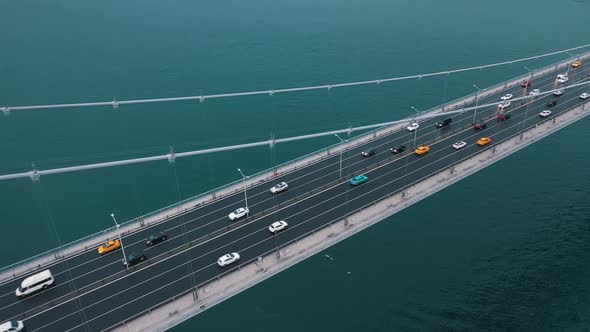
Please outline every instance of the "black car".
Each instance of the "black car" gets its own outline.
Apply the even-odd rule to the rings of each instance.
[[[552,101],[547,102],[546,106],[552,107],[557,105],[557,101],[556,100],[552,100]]]
[[[147,239],[146,244],[146,245],[150,246],[165,241],[167,238],[167,234],[162,232],[159,233],[150,235]]]
[[[376,153],[374,149],[373,148],[369,148],[368,150],[362,152],[361,154],[363,157],[367,157],[374,156]]]
[[[395,148],[391,148],[390,151],[391,153],[396,154],[403,153],[401,152],[405,151],[406,147],[402,145],[399,146]]]
[[[127,261],[126,263],[123,259],[124,264],[128,266],[126,267],[130,267],[144,261],[147,258],[145,254],[141,253],[133,253],[127,257]]]
[[[477,123],[473,123],[473,128],[477,130],[485,129],[487,126],[488,125],[484,122],[475,122]]]
[[[436,128],[443,128],[449,126],[451,124],[452,120],[453,119],[449,118],[447,119],[446,119],[441,122],[437,122],[436,124]]]

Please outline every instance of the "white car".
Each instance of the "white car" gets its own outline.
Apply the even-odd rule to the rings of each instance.
[[[509,101],[505,101],[501,103],[498,106],[499,109],[504,109],[508,108],[511,104],[511,102]]]
[[[511,94],[505,94],[505,95],[501,97],[502,102],[503,101],[506,101],[512,99],[513,95]]]
[[[547,116],[551,115],[552,112],[549,110],[544,110],[542,111],[538,114],[542,117],[549,117]]]
[[[270,191],[273,195],[274,194],[281,192],[285,190],[287,190],[288,186],[289,185],[285,182],[280,182],[282,183],[277,184],[270,189]]]
[[[17,331],[21,331],[24,329],[24,325],[22,321],[12,320],[7,322],[0,324],[0,332]]]
[[[581,99],[588,99],[586,98],[590,97],[590,94],[586,93],[582,93],[579,97]]]
[[[407,130],[411,132],[417,130],[419,128],[419,124],[416,122],[414,122],[408,126],[407,129]]]
[[[557,79],[561,79],[569,77],[567,75],[567,73],[565,74],[559,74],[557,75]]]
[[[558,90],[557,90],[553,92],[553,95],[558,96],[562,95],[564,93],[564,89],[563,88]]]
[[[536,96],[540,94],[540,90],[539,89],[535,89],[533,90],[528,94],[532,96]]]
[[[569,79],[566,75],[565,77],[560,78],[556,81],[560,84],[566,83]]]
[[[238,219],[248,214],[249,213],[249,209],[247,208],[240,207],[228,215],[229,219],[233,221],[234,220]]]
[[[282,230],[288,226],[287,222],[283,221],[279,221],[272,223],[268,228],[268,230],[272,233],[276,233]]]
[[[452,147],[457,150],[464,148],[467,144],[467,143],[463,141],[459,141],[459,142],[454,143]]]
[[[239,260],[240,259],[240,255],[239,254],[234,252],[235,253],[232,253],[226,254],[220,257],[217,262],[220,267],[223,267],[233,263]]]

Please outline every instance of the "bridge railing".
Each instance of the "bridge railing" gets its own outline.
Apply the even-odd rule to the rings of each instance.
[[[120,224],[121,232],[126,235],[144,227],[163,222],[173,217],[183,214],[207,204],[219,200],[243,190],[242,180],[237,180],[232,182],[174,203],[162,208],[124,222]],[[90,235],[7,266],[0,269],[0,281],[19,276],[31,272],[31,270],[40,269],[47,265],[96,247],[108,237],[113,238],[117,235],[117,230],[114,226]],[[290,172],[300,169],[296,164],[308,159],[306,165],[323,160],[334,153],[339,151],[341,145],[339,142],[332,145],[251,175],[250,175],[245,188],[251,187],[285,174],[277,174],[277,169],[285,169]],[[531,73],[525,73],[517,77],[509,79],[480,91],[478,96],[477,92],[451,100],[439,106],[433,107],[420,113],[441,112],[458,108],[472,102],[477,98],[484,98],[495,93],[500,89],[505,90],[520,84],[521,81],[530,77]],[[573,58],[569,58],[532,71],[532,75],[541,75],[548,71],[553,71],[562,67],[569,68]],[[381,127],[356,136],[342,145],[342,149],[347,150],[356,147],[353,141],[361,141],[371,136],[375,137],[378,132],[385,128]],[[590,59],[590,51],[578,55],[577,58],[584,60]],[[393,125],[388,132],[399,130],[399,126]],[[201,200],[197,205],[190,203]],[[409,122],[413,117],[405,117]],[[191,207],[182,208],[184,205],[191,205]],[[134,225],[140,225],[134,229]]]

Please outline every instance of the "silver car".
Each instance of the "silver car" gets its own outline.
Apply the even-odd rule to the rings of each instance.
[[[285,182],[280,182],[282,183],[277,184],[270,189],[270,192],[273,194],[279,193],[288,189],[288,184]]]
[[[279,221],[272,223],[268,228],[268,230],[272,233],[276,233],[286,228],[288,225],[286,221]]]
[[[220,257],[217,262],[220,267],[223,267],[233,263],[239,260],[240,259],[240,255],[237,253],[236,252],[232,253],[226,254]]]
[[[454,143],[452,147],[457,150],[464,148],[467,144],[467,143],[463,141],[459,141],[459,142]]]

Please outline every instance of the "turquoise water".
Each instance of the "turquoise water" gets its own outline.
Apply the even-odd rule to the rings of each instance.
[[[151,1],[28,1],[2,1],[0,8],[0,106],[201,94],[319,84],[437,71],[518,58],[587,43],[589,1],[434,1],[376,0],[354,1]],[[589,142],[587,118],[326,251],[335,261],[316,256],[243,293],[174,329],[178,331],[302,331],[519,331],[590,330],[590,219],[590,180],[586,172],[590,159],[579,146]],[[330,129],[397,119],[411,113],[410,105],[422,110],[474,91],[472,84],[484,87],[525,72],[521,64],[451,76],[446,84],[442,78],[294,94],[170,104],[125,106],[115,110],[107,108],[23,112],[0,118],[0,173],[30,170],[32,162],[43,168],[168,152],[170,144],[178,151],[253,141]],[[115,212],[119,220],[126,220],[239,178],[236,167],[252,173],[336,142],[329,138],[301,143],[232,152],[177,160],[175,171],[165,162],[44,177],[38,186],[25,179],[0,183],[1,216],[5,235],[0,265],[5,265],[111,226],[110,213]],[[535,69],[565,57],[559,56],[523,64]]]

